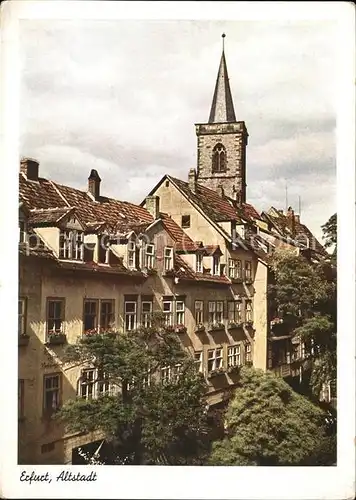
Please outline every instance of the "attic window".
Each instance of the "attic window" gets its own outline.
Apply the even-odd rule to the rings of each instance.
[[[190,215],[183,215],[182,217],[181,224],[182,228],[190,228]]]
[[[59,241],[59,258],[62,259],[79,260],[83,260],[84,247],[83,244],[83,237],[84,233],[81,231],[70,231],[66,230],[60,232]]]
[[[165,182],[165,187],[169,187],[169,182],[167,179]]]

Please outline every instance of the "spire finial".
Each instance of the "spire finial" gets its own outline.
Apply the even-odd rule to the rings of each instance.
[[[223,50],[224,52],[224,40],[226,36],[226,35],[224,32],[222,35],[222,40]]]

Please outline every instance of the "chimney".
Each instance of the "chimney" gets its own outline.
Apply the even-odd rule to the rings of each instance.
[[[286,215],[288,220],[289,226],[291,230],[293,235],[295,234],[295,218],[294,211],[291,206],[289,206]]]
[[[196,170],[193,168],[189,170],[188,179],[189,188],[194,194],[196,191]]]
[[[217,188],[217,193],[220,195],[218,196],[224,197],[224,189],[222,185],[218,185]]]
[[[88,190],[94,198],[96,200],[98,200],[100,196],[100,187],[101,179],[97,171],[98,170],[92,169],[89,177],[88,178]]]
[[[146,210],[151,214],[155,221],[159,218],[159,210],[160,200],[158,196],[147,196],[146,199]]]
[[[22,158],[20,164],[20,172],[24,173],[27,179],[29,180],[38,181],[39,167],[39,163],[37,160],[29,158]]]
[[[295,220],[299,225],[300,223],[300,215],[295,214],[294,216]]]

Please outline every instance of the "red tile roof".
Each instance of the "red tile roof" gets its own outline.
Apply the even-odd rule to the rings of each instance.
[[[73,210],[72,208],[68,207],[63,208],[35,209],[31,209],[29,215],[28,219],[28,223],[33,226],[39,225],[44,223],[49,224],[53,223],[54,224],[58,223],[61,219]]]
[[[161,213],[160,216],[164,227],[167,232],[175,242],[175,250],[177,251],[194,252],[202,247],[192,240],[183,230],[169,215]]]
[[[86,223],[96,223],[104,221],[116,231],[129,230],[142,224],[152,223],[153,219],[149,212],[144,208],[125,201],[121,201],[105,197],[100,197],[99,201],[94,201],[87,192],[66,186],[41,178],[36,182],[27,180],[24,175],[20,172],[19,191],[20,199],[26,208],[30,210],[36,209],[65,208],[75,207],[76,212],[80,220]]]
[[[240,222],[242,219],[249,220],[257,218],[260,219],[260,215],[252,205],[245,203],[239,206],[236,201],[226,197],[222,197],[215,191],[198,184],[197,183],[195,192],[191,191],[188,183],[176,178],[169,176],[167,176],[177,187],[181,191],[206,214],[213,222],[234,221]]]

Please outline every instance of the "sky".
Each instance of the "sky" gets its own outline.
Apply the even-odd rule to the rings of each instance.
[[[266,210],[272,205],[280,209],[286,209],[286,200],[298,213],[301,200],[301,221],[308,225],[318,239],[322,238],[320,226],[336,211],[335,84],[335,23],[331,21],[222,21],[52,20],[20,20],[21,105],[20,155],[39,159],[41,176],[85,190],[90,170],[96,168],[102,180],[101,191],[103,195],[139,204],[165,173],[187,180],[189,170],[197,163],[195,123],[207,123],[222,49],[221,33],[226,33],[225,52],[237,121],[245,121],[249,134],[247,154],[247,199],[258,211]]]

